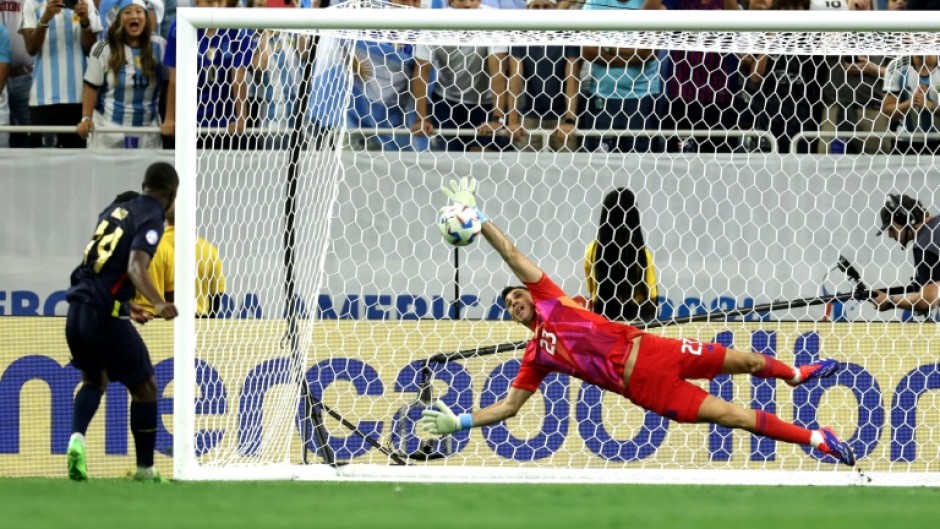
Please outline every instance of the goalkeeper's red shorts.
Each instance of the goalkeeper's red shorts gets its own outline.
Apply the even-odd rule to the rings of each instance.
[[[633,403],[667,418],[680,422],[697,422],[699,408],[708,394],[705,390],[686,381],[686,379],[711,379],[721,373],[727,349],[718,343],[704,343],[689,339],[666,338],[644,333],[640,344],[638,356],[624,393]]]

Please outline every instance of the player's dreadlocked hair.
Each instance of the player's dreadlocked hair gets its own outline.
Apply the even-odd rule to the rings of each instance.
[[[617,188],[605,196],[600,219],[595,257],[593,264],[593,279],[598,283],[592,310],[612,320],[653,320],[656,316],[656,302],[651,293],[651,286],[647,282],[647,271],[651,267],[641,227],[639,211],[636,206],[634,193],[625,188]]]

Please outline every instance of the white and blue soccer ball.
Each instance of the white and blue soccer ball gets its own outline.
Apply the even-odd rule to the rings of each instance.
[[[445,241],[454,246],[462,247],[471,244],[481,232],[482,222],[474,209],[458,204],[441,207],[438,218],[438,228]]]

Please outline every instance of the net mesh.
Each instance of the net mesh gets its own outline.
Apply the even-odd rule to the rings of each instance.
[[[263,309],[262,319],[200,323],[198,356],[219,373],[239,402],[220,415],[196,415],[197,431],[225,431],[221,440],[198,457],[201,467],[336,461],[349,464],[341,474],[367,476],[378,468],[407,467],[405,476],[476,476],[478,472],[566,472],[582,470],[625,471],[835,471],[834,461],[810,449],[709,425],[680,425],[568,376],[552,374],[515,419],[436,440],[419,431],[420,411],[439,398],[459,414],[503,399],[519,367],[522,350],[479,356],[492,345],[522,343],[529,332],[508,320],[497,291],[517,281],[483,242],[460,250],[442,243],[434,223],[435,209],[445,202],[437,189],[451,178],[476,177],[483,208],[566,292],[616,320],[660,323],[718,310],[853,291],[858,286],[837,267],[841,257],[856,263],[872,286],[906,283],[906,257],[872,236],[878,209],[892,189],[932,201],[932,157],[883,155],[930,153],[934,144],[892,132],[929,133],[931,124],[882,111],[887,98],[937,97],[933,82],[922,88],[909,76],[921,66],[905,56],[937,48],[936,34],[648,32],[337,31],[309,32],[227,30],[231,40],[254,39],[253,58],[244,69],[258,107],[292,101],[287,112],[267,113],[262,133],[301,140],[239,153],[200,151],[199,228],[225,249],[231,293],[251,293]],[[699,382],[707,391],[747,408],[768,410],[810,429],[829,424],[848,438],[869,472],[930,471],[940,439],[933,425],[938,410],[928,392],[938,375],[927,344],[935,331],[931,324],[899,326],[867,304],[851,301],[745,313],[732,322],[668,326],[651,331],[770,354],[797,366],[830,356],[846,362],[837,376],[796,389],[746,376]],[[308,262],[284,265],[287,247],[310,253]],[[264,99],[274,77],[285,79],[283,97]],[[238,161],[228,170],[213,169],[215,157]],[[398,7],[371,3],[346,4],[338,9]],[[457,351],[470,358],[451,360],[435,355]],[[302,67],[316,41],[316,62]],[[297,307],[295,324],[283,307]]]
[[[857,479],[816,451],[710,425],[681,425],[565,375],[551,375],[515,418],[437,440],[419,431],[420,411],[439,398],[459,414],[502,399],[516,374],[529,331],[508,320],[498,291],[518,281],[484,241],[457,250],[441,240],[435,221],[443,184],[468,175],[480,180],[480,207],[575,301],[662,335],[712,341],[800,365],[831,356],[846,364],[835,376],[799,388],[746,376],[695,382],[714,395],[810,428],[830,424],[852,446],[874,483],[930,483],[940,460],[940,372],[935,353],[935,314],[876,310],[868,302],[837,301],[790,308],[784,301],[851,292],[860,286],[839,267],[841,257],[854,264],[867,288],[907,285],[915,272],[909,252],[873,233],[889,192],[918,197],[930,212],[938,202],[933,109],[938,104],[937,33],[509,32],[483,31],[292,31],[259,28],[200,32],[198,39],[199,85],[179,88],[197,100],[200,135],[197,144],[176,146],[198,161],[195,232],[218,249],[226,286],[212,309],[195,323],[194,403],[176,403],[175,412],[193,416],[198,477],[249,478],[288,464],[287,476],[395,476],[399,479],[539,479],[664,481],[678,471],[686,481],[728,480],[766,483]],[[60,475],[68,434],[69,390],[77,385],[58,320],[17,320],[1,335],[5,365],[0,387],[4,421],[16,415],[21,433],[3,427],[0,474]],[[93,477],[119,475],[134,462],[122,394],[118,386],[105,397],[106,414],[89,431],[89,469]],[[161,412],[157,449],[170,453],[174,391],[172,325],[156,323],[140,328],[157,367]],[[731,321],[679,323],[703,314],[744,307]],[[58,354],[48,366],[29,354],[35,340]],[[372,1],[342,4],[333,9],[403,9]],[[171,475],[171,458],[158,456],[160,470]],[[777,302],[766,311],[746,308]]]

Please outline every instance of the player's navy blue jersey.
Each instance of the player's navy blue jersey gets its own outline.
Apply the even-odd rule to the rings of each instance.
[[[132,200],[109,205],[99,216],[99,222],[90,242],[86,246],[82,262],[71,275],[71,286],[68,290],[66,298],[69,302],[83,302],[99,308],[116,317],[129,314],[127,303],[134,295],[135,289],[127,274],[131,250],[141,250],[153,255],[164,230],[165,209],[158,200],[145,194]]]

